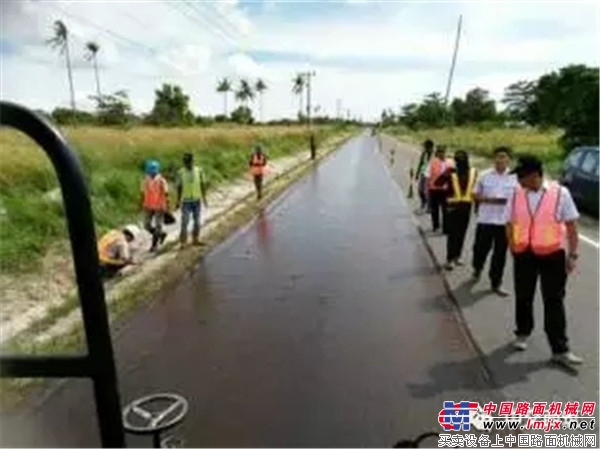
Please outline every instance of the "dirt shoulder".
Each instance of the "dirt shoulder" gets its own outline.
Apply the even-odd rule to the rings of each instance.
[[[19,335],[26,333],[30,343],[40,343],[45,342],[63,333],[69,328],[81,321],[78,306],[74,272],[68,244],[66,242],[55,248],[45,256],[42,270],[35,273],[16,276],[0,275],[0,285],[2,285],[2,320],[0,324],[0,345],[5,346],[10,342],[20,341]],[[140,229],[133,252],[139,264],[125,271],[122,277],[105,285],[107,300],[110,304],[148,277],[160,276],[164,266],[181,256],[181,251],[175,250],[179,229],[179,212],[175,212],[177,223],[166,227],[168,237],[162,250],[157,254],[149,253],[150,235],[142,229],[142,222],[135,223]],[[202,210],[202,239],[208,243],[213,235],[222,225],[228,214],[239,205],[249,202],[254,202],[254,186],[247,176],[224,185],[209,193],[207,200],[210,207]],[[270,162],[264,186],[269,189],[271,185],[300,167],[311,163],[308,151],[303,151],[292,156],[275,159]],[[341,142],[349,137],[347,133],[330,139],[323,143],[320,153],[321,157],[337,148]]]

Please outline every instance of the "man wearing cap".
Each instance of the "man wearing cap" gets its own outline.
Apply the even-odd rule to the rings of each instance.
[[[570,351],[566,334],[566,320],[564,302],[567,277],[574,270],[578,256],[578,241],[577,222],[579,215],[569,191],[555,182],[550,183],[544,180],[542,162],[535,156],[527,155],[520,158],[515,169],[511,173],[516,174],[519,183],[505,208],[504,217],[509,245],[514,258],[514,282],[516,301],[516,326],[514,347],[518,350],[526,350],[527,340],[534,328],[533,305],[538,276],[541,282],[541,291],[544,304],[544,327],[553,355],[552,360],[563,365],[571,366],[580,364],[584,361]]]
[[[254,181],[257,196],[257,200],[260,200],[262,197],[262,192],[263,180],[266,168],[267,162],[267,158],[264,153],[261,145],[256,145],[252,154],[250,158],[249,165]]]
[[[183,155],[183,161],[184,167],[179,170],[177,185],[177,208],[181,207],[181,220],[180,243],[183,248],[187,243],[187,236],[189,221],[191,216],[193,222],[192,235],[193,245],[201,245],[199,238],[200,227],[201,200],[207,208],[206,193],[206,186],[204,174],[200,167],[194,165],[193,156],[190,152]]]

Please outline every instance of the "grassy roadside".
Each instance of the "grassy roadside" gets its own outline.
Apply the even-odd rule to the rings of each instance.
[[[562,150],[558,144],[558,138],[562,135],[560,131],[554,130],[543,132],[533,129],[501,129],[483,130],[466,128],[452,128],[411,131],[404,128],[388,128],[383,131],[401,141],[410,142],[419,145],[428,138],[432,139],[436,143],[448,145],[450,149],[463,149],[474,155],[485,158],[491,158],[493,149],[498,146],[502,145],[511,147],[516,154],[531,153],[538,155],[545,163],[549,173],[554,174],[559,170],[564,158]]]
[[[206,246],[201,249],[190,249],[179,253],[160,267],[160,276],[154,276],[150,273],[142,279],[130,285],[108,304],[111,323],[114,332],[115,322],[134,310],[139,305],[154,298],[156,292],[170,288],[208,252],[231,235],[236,230],[253,219],[257,213],[280,195],[293,183],[308,173],[314,165],[332,153],[339,145],[342,140],[336,139],[338,143],[325,146],[319,150],[317,161],[313,162],[309,161],[302,163],[276,178],[267,185],[264,198],[259,203],[255,202],[253,192],[222,216],[207,235]],[[4,346],[3,353],[25,353],[29,355],[42,354],[61,354],[85,351],[85,337],[80,323],[76,324],[69,332],[40,343],[35,343],[35,335],[47,327],[53,319],[49,319],[37,326],[33,327]],[[46,385],[45,380],[33,379],[0,379],[0,410],[7,411],[17,406],[34,391],[35,387],[42,387]],[[56,318],[61,311],[57,310],[52,318]],[[350,137],[350,133],[345,133],[343,140]],[[78,304],[73,297],[74,305]]]
[[[100,233],[114,226],[130,221],[138,215],[139,187],[144,159],[153,158],[160,160],[167,175],[171,175],[178,166],[183,152],[190,151],[196,155],[196,159],[206,172],[210,188],[241,176],[246,170],[248,153],[255,142],[262,142],[271,158],[287,156],[307,146],[306,128],[297,127],[273,126],[269,127],[224,127],[168,129],[142,127],[125,130],[91,127],[65,128],[62,132],[78,153],[88,180],[97,230]],[[42,256],[56,244],[66,239],[67,235],[61,201],[49,199],[47,194],[57,187],[57,181],[51,165],[41,150],[24,135],[8,129],[1,129],[0,134],[0,158],[2,165],[0,176],[0,267],[4,274],[31,272],[40,266]],[[340,127],[325,126],[315,128],[318,142],[340,132]]]

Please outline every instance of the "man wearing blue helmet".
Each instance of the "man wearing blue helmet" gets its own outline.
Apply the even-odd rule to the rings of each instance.
[[[152,244],[151,251],[155,251],[158,245],[163,243],[167,235],[162,229],[164,221],[164,215],[168,209],[168,184],[165,178],[160,175],[160,163],[155,160],[151,160],[146,163],[146,175],[141,185],[142,196],[141,201],[145,216],[144,221],[144,227],[152,236]]]

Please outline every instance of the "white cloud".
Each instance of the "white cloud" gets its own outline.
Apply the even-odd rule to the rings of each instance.
[[[459,95],[476,86],[486,87],[497,99],[508,84],[519,79],[530,79],[569,63],[598,64],[597,6],[593,4],[504,2],[456,3],[365,2],[354,5],[320,3],[292,5],[295,13],[287,13],[287,3],[267,3],[256,13],[236,0],[221,0],[213,3],[194,1],[109,2],[62,1],[56,2],[25,1],[2,3],[2,39],[19,45],[17,54],[2,56],[2,97],[34,107],[50,109],[57,105],[68,106],[68,88],[64,59],[43,44],[51,33],[53,20],[63,19],[70,29],[78,105],[92,107],[86,96],[94,93],[95,85],[90,63],[83,59],[85,42],[93,40],[99,43],[100,82],[105,93],[127,88],[137,111],[150,110],[155,89],[165,81],[182,85],[197,113],[222,113],[223,97],[215,92],[216,81],[226,75],[237,81],[241,77],[264,78],[269,86],[264,98],[264,117],[295,116],[299,102],[291,92],[291,80],[297,71],[315,69],[314,100],[325,111],[335,115],[337,98],[341,99],[344,106],[366,117],[378,116],[382,109],[417,100],[431,91],[444,92],[458,15],[464,15],[464,28],[452,94]],[[283,54],[289,59],[277,60],[272,54]],[[256,59],[266,53],[272,56],[268,59]]]

